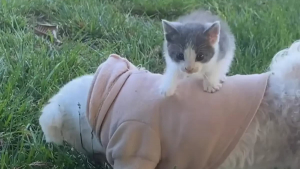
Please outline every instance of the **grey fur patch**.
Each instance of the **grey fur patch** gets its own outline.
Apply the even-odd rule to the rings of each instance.
[[[234,48],[235,50],[235,38],[226,22],[222,21],[217,15],[213,15],[210,11],[197,10],[187,15],[179,17],[176,22],[170,22],[163,19],[163,24],[165,35],[165,41],[164,43],[165,51],[168,51],[169,56],[171,57],[173,61],[178,62],[183,61],[177,57],[179,54],[183,53],[186,48],[191,47],[199,57],[195,61],[205,63],[209,61],[214,56],[215,52],[214,47],[210,45],[209,41],[208,36],[204,31],[208,28],[207,24],[219,21],[221,26],[219,38],[219,52],[218,59],[223,59],[227,53],[227,49]]]

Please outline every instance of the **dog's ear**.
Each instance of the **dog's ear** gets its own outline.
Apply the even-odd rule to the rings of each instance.
[[[48,101],[49,103],[43,107],[41,116],[39,118],[39,123],[45,136],[46,142],[51,142],[60,145],[62,145],[64,139],[61,133],[63,124],[63,118],[62,113],[60,109],[60,104],[56,104],[55,102]]]

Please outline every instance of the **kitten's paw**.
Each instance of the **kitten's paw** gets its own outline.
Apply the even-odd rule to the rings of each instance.
[[[175,92],[175,88],[173,87],[161,86],[160,89],[160,94],[165,97],[169,97],[173,95],[174,95]]]
[[[227,77],[226,75],[225,75],[221,77],[220,82],[220,83],[224,83],[226,81]]]
[[[222,86],[222,83],[220,82],[212,84],[211,84],[206,80],[204,80],[203,83],[204,91],[207,92],[212,93],[216,92],[220,90]]]

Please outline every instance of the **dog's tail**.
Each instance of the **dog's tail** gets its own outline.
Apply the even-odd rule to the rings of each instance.
[[[277,76],[283,78],[281,79],[290,80],[296,79],[299,80],[300,76],[300,40],[296,40],[289,48],[284,49],[280,51],[274,56],[270,65],[270,71],[274,73]]]

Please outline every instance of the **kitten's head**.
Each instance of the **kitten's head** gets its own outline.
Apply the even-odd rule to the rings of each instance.
[[[184,24],[177,22],[171,22],[164,20],[162,20],[163,27],[166,44],[166,49],[168,53],[172,60],[180,65],[180,69],[184,72],[189,73],[194,73],[202,70],[203,64],[207,63],[211,60],[215,53],[216,46],[219,42],[220,26],[220,22],[218,21],[211,23],[204,24],[194,23],[190,23]]]

